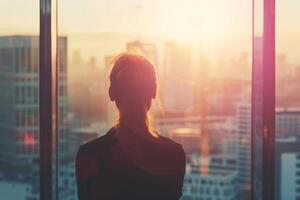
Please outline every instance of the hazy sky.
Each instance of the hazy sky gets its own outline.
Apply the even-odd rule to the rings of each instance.
[[[202,42],[206,47],[221,43],[225,46],[235,41],[246,48],[249,48],[251,38],[252,0],[140,0],[59,0],[59,33],[68,35],[82,33],[118,32],[142,36],[147,35],[165,37],[192,44]],[[39,29],[39,1],[35,0],[0,0],[0,34],[9,34],[38,33]],[[296,54],[300,49],[294,50],[300,47],[300,0],[277,0],[277,48],[279,53],[285,53],[289,54],[296,59]]]
[[[109,31],[156,34],[162,34],[180,37],[173,32],[179,32],[188,36],[201,32],[209,31],[203,29],[214,29],[223,32],[226,27],[227,31],[234,27],[239,27],[236,31],[248,31],[251,21],[251,0],[211,0],[213,1],[200,0],[119,0],[59,0],[59,22],[61,31],[66,32],[94,32]],[[38,31],[39,6],[36,0],[0,0],[0,15],[1,19],[6,19],[0,21],[0,32],[7,32]]]

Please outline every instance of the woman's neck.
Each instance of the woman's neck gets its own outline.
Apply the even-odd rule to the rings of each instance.
[[[147,118],[142,116],[137,117],[129,116],[125,117],[124,115],[120,115],[120,118],[119,125],[121,129],[130,129],[131,131],[140,133],[141,132],[148,132],[148,129]]]
[[[158,134],[154,132],[151,128],[151,126],[148,117],[148,113],[147,111],[143,112],[134,112],[134,110],[131,111],[133,112],[120,112],[120,116],[119,123],[118,125],[120,130],[130,130],[130,132],[139,136],[146,137],[148,138],[150,135],[151,139],[153,137],[158,137]]]

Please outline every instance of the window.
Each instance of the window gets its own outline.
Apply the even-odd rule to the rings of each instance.
[[[58,120],[58,131],[60,142],[69,148],[64,151],[60,149],[61,161],[67,160],[71,162],[60,162],[59,170],[75,170],[69,165],[74,165],[73,161],[80,145],[104,134],[117,121],[115,106],[109,100],[108,93],[110,65],[111,59],[123,51],[135,51],[148,57],[155,65],[158,78],[160,100],[153,102],[151,113],[154,125],[160,134],[171,138],[182,144],[187,156],[187,173],[183,197],[199,198],[199,192],[189,193],[200,186],[206,186],[204,199],[214,198],[214,185],[223,188],[240,186],[227,196],[231,198],[244,199],[250,191],[251,141],[251,73],[251,32],[252,1],[224,0],[216,2],[190,0],[186,1],[93,1],[83,2],[66,0],[58,3],[58,47],[59,69],[64,69],[59,71],[59,115],[61,119],[65,117],[66,121]],[[76,184],[67,186],[61,185],[59,191],[71,191],[72,198],[76,198]],[[225,162],[235,157],[239,158],[232,162]],[[160,116],[163,110],[165,116]],[[66,178],[59,175],[59,179]]]
[[[298,106],[297,85],[299,70],[297,55],[298,30],[296,25],[299,18],[295,10],[299,4],[295,2],[278,1],[277,50],[277,108],[275,120],[274,104],[275,91],[274,56],[274,0],[254,0],[254,6],[252,11],[252,0],[242,1],[237,0],[203,1],[188,0],[184,1],[167,0],[163,1],[84,1],[70,0],[60,1],[56,11],[56,1],[40,0],[41,13],[40,26],[38,27],[39,9],[32,0],[28,3],[12,0],[9,4],[4,1],[0,2],[0,14],[2,18],[0,35],[0,166],[6,166],[0,169],[0,189],[18,191],[18,193],[8,194],[7,199],[40,199],[39,192],[43,191],[42,199],[57,195],[59,199],[76,199],[76,183],[74,175],[74,159],[80,145],[104,134],[115,122],[116,111],[107,94],[109,84],[108,78],[111,60],[119,53],[126,50],[138,52],[146,56],[155,64],[158,77],[160,99],[154,102],[151,112],[155,126],[159,133],[182,144],[187,155],[185,188],[182,199],[198,199],[198,193],[188,193],[194,188],[204,185],[203,199],[214,199],[214,187],[218,187],[220,199],[224,195],[229,199],[247,199],[252,191],[255,197],[290,199],[295,197],[298,186],[296,180],[288,177],[296,177],[298,145],[296,140],[288,136],[297,135],[300,126],[298,114],[294,107]],[[276,190],[270,185],[263,185],[263,180],[270,180],[276,167]],[[273,134],[276,120],[276,126],[280,132],[276,133],[276,157],[274,161]],[[14,170],[15,177],[9,176],[6,170]],[[52,114],[57,117],[57,130],[53,121]],[[54,33],[58,24],[58,38]],[[40,177],[42,185],[40,191],[38,186]],[[38,33],[40,27],[41,33],[40,41]],[[278,124],[276,118],[282,118]],[[50,149],[45,148],[49,143]],[[59,17],[56,24],[57,13]]]
[[[276,199],[299,199],[299,176],[300,178],[299,163],[300,144],[299,137],[300,130],[299,121],[300,111],[299,106],[300,94],[297,92],[300,86],[299,78],[300,76],[300,62],[298,54],[299,50],[300,35],[299,28],[300,19],[298,16],[299,14],[296,8],[300,6],[299,1],[290,1],[276,0],[276,9],[277,13],[276,18],[276,158],[275,162],[276,176],[277,177],[276,182],[275,194]]]

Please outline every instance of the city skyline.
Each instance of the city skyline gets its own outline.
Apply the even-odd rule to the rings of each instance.
[[[259,167],[264,164],[261,160],[263,141],[260,137],[267,136],[262,121],[262,110],[269,102],[262,103],[263,93],[268,93],[263,84],[267,73],[263,73],[265,52],[263,37],[252,30],[252,0],[217,0],[213,1],[201,0],[176,1],[172,0],[114,0],[100,1],[64,0],[58,2],[57,73],[57,129],[55,137],[57,144],[56,155],[57,168],[53,169],[58,185],[56,193],[59,200],[78,200],[75,163],[77,154],[82,145],[103,136],[120,121],[119,108],[111,99],[108,91],[112,85],[110,75],[114,59],[120,52],[130,52],[145,55],[154,65],[157,94],[147,109],[152,127],[158,134],[179,143],[184,150],[186,171],[181,200],[194,200],[202,198],[214,200],[250,200],[250,193],[259,195],[255,186],[264,175]],[[0,27],[0,142],[0,189],[6,199],[19,200],[38,200],[43,192],[39,187],[39,179],[44,176],[39,174],[40,152],[44,131],[40,131],[40,122],[44,122],[40,110],[43,110],[39,93],[45,91],[39,75],[39,70],[48,66],[40,63],[39,38],[39,1],[0,0],[1,16]],[[276,75],[272,76],[275,81],[276,102],[274,106],[274,139],[276,162],[267,168],[275,169],[275,200],[298,199],[300,195],[300,98],[298,92],[300,88],[300,25],[299,0],[277,0],[276,9],[276,50],[274,56]],[[261,11],[263,0],[253,0],[257,5]],[[259,26],[262,21],[258,15],[253,24]],[[162,161],[154,159],[155,164]],[[173,156],[167,154],[166,159]],[[138,77],[148,76],[143,74]]]

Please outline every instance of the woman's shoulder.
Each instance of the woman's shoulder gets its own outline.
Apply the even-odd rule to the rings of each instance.
[[[86,143],[80,146],[76,156],[76,173],[78,180],[84,181],[89,179],[95,177],[98,172],[98,162],[100,157],[107,156],[110,147],[113,141],[110,134],[112,130],[109,130],[106,134]]]
[[[103,135],[84,144],[79,147],[78,154],[86,153],[90,154],[101,151],[101,150],[106,148],[106,147],[111,145],[114,141],[112,135],[114,128],[112,128]]]
[[[171,139],[167,137],[160,135],[159,136],[160,143],[166,146],[177,150],[178,151],[184,151],[182,145]]]
[[[159,138],[161,146],[161,149],[167,154],[173,155],[170,157],[175,157],[184,159],[185,161],[185,152],[183,146],[179,143],[167,137],[160,135]]]
[[[159,139],[161,145],[157,146],[154,151],[155,151],[156,159],[160,161],[160,162],[159,166],[162,171],[167,174],[183,174],[185,170],[186,158],[184,150],[181,144],[167,137],[163,136],[160,135]]]

